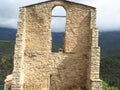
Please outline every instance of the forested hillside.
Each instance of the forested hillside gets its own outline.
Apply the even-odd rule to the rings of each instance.
[[[100,73],[101,78],[104,82],[103,83],[104,89],[102,90],[120,90],[120,55],[112,55],[114,56],[110,55],[112,56],[105,56],[101,58],[101,62]]]
[[[13,62],[14,48],[15,43],[16,33],[17,30],[16,29],[2,28],[0,26],[0,85],[4,85],[4,79],[5,79],[7,75],[11,73],[13,69]]]
[[[4,80],[6,76],[7,75],[11,73],[13,68],[13,61],[14,47],[15,41],[14,41],[0,40],[0,85],[4,85]]]

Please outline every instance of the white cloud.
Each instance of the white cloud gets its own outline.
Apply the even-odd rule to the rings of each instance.
[[[66,18],[55,18],[53,17],[51,22],[51,26],[52,32],[59,32],[63,31],[64,33],[65,30]]]
[[[85,4],[91,6],[96,7],[96,0],[76,0],[77,2]]]
[[[52,10],[52,14],[53,18],[52,16],[51,26],[52,32],[59,32],[63,31],[64,32],[65,31],[66,17],[60,17],[62,18],[58,17],[53,17],[56,16],[66,16],[66,12],[64,8],[61,6],[57,6]]]
[[[2,27],[13,28],[17,28],[17,19],[15,18],[9,18],[11,19],[5,18],[0,18],[0,26]]]
[[[76,2],[85,4],[96,7],[97,9],[97,25],[100,30],[115,30],[119,29],[120,31],[120,4],[119,6],[120,2],[119,0],[110,0],[112,1],[108,0],[71,0],[69,1],[74,1]],[[19,7],[24,6],[31,4],[40,2],[44,1],[48,1],[46,0],[8,0],[10,1],[6,0],[1,0],[0,3],[0,26],[16,28],[17,27],[17,23],[16,25],[18,19]]]
[[[97,18],[97,24],[100,29],[105,30],[120,30],[120,4],[119,6],[120,2],[119,0],[110,0],[112,1],[108,0],[97,0],[97,11],[98,9]]]
[[[25,0],[16,0],[18,1],[14,0],[8,0],[10,1],[6,0],[1,0],[0,3],[0,27],[6,27],[13,28],[17,28],[17,24],[19,11],[19,7],[25,6],[31,4],[39,2],[39,0],[33,0],[35,1],[30,0],[32,1],[28,0],[23,1]],[[43,1],[45,0],[40,0]]]

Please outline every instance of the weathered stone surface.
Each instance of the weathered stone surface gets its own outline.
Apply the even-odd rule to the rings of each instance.
[[[12,85],[12,90],[22,90],[22,89],[24,85],[31,86],[35,85],[38,86],[42,85],[41,86],[42,90],[67,90],[77,88],[75,89],[82,90],[101,90],[102,88],[101,80],[99,80],[99,76],[100,54],[100,49],[98,46],[98,31],[96,27],[96,12],[95,8],[81,4],[76,3],[63,0],[51,0],[46,2],[45,2],[23,7],[20,9],[20,13],[18,25],[18,29],[15,49],[14,62],[13,79],[14,85]],[[56,6],[62,6],[65,8],[67,15],[66,22],[66,26],[64,46],[64,53],[55,53],[51,52],[52,43],[51,30],[51,15],[52,9]]]
[[[4,83],[5,81],[5,86],[9,88],[12,84],[12,80],[13,78],[12,74],[10,75],[8,75],[5,80]]]

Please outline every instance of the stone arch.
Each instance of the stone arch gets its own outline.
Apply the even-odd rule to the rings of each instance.
[[[51,17],[51,25],[52,39],[52,52],[56,52],[64,48],[64,37],[66,26],[66,11],[64,7],[62,6],[55,6],[54,8],[53,6]],[[60,35],[58,37],[57,35],[57,40],[58,38],[60,42],[58,46],[58,43],[53,41],[56,41],[54,40],[55,38],[56,37],[52,34],[56,34],[52,32],[58,32],[56,33]],[[54,48],[55,47],[57,48]]]

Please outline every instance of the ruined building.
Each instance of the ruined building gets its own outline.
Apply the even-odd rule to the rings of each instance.
[[[18,31],[16,37],[15,53],[14,58],[14,69],[12,75],[13,75],[12,84],[11,86],[12,90],[32,90],[28,87],[34,85],[36,89],[34,90],[102,90],[102,82],[99,78],[100,55],[100,48],[98,45],[98,30],[96,27],[96,9],[93,7],[65,0],[52,0],[23,7],[20,8],[20,9],[18,25]],[[65,9],[66,13],[66,22],[64,39],[63,52],[59,53],[60,52],[52,52],[51,47],[52,49],[52,43],[51,22],[51,18],[52,10],[57,6],[61,6]],[[25,86],[29,88],[24,89]]]

